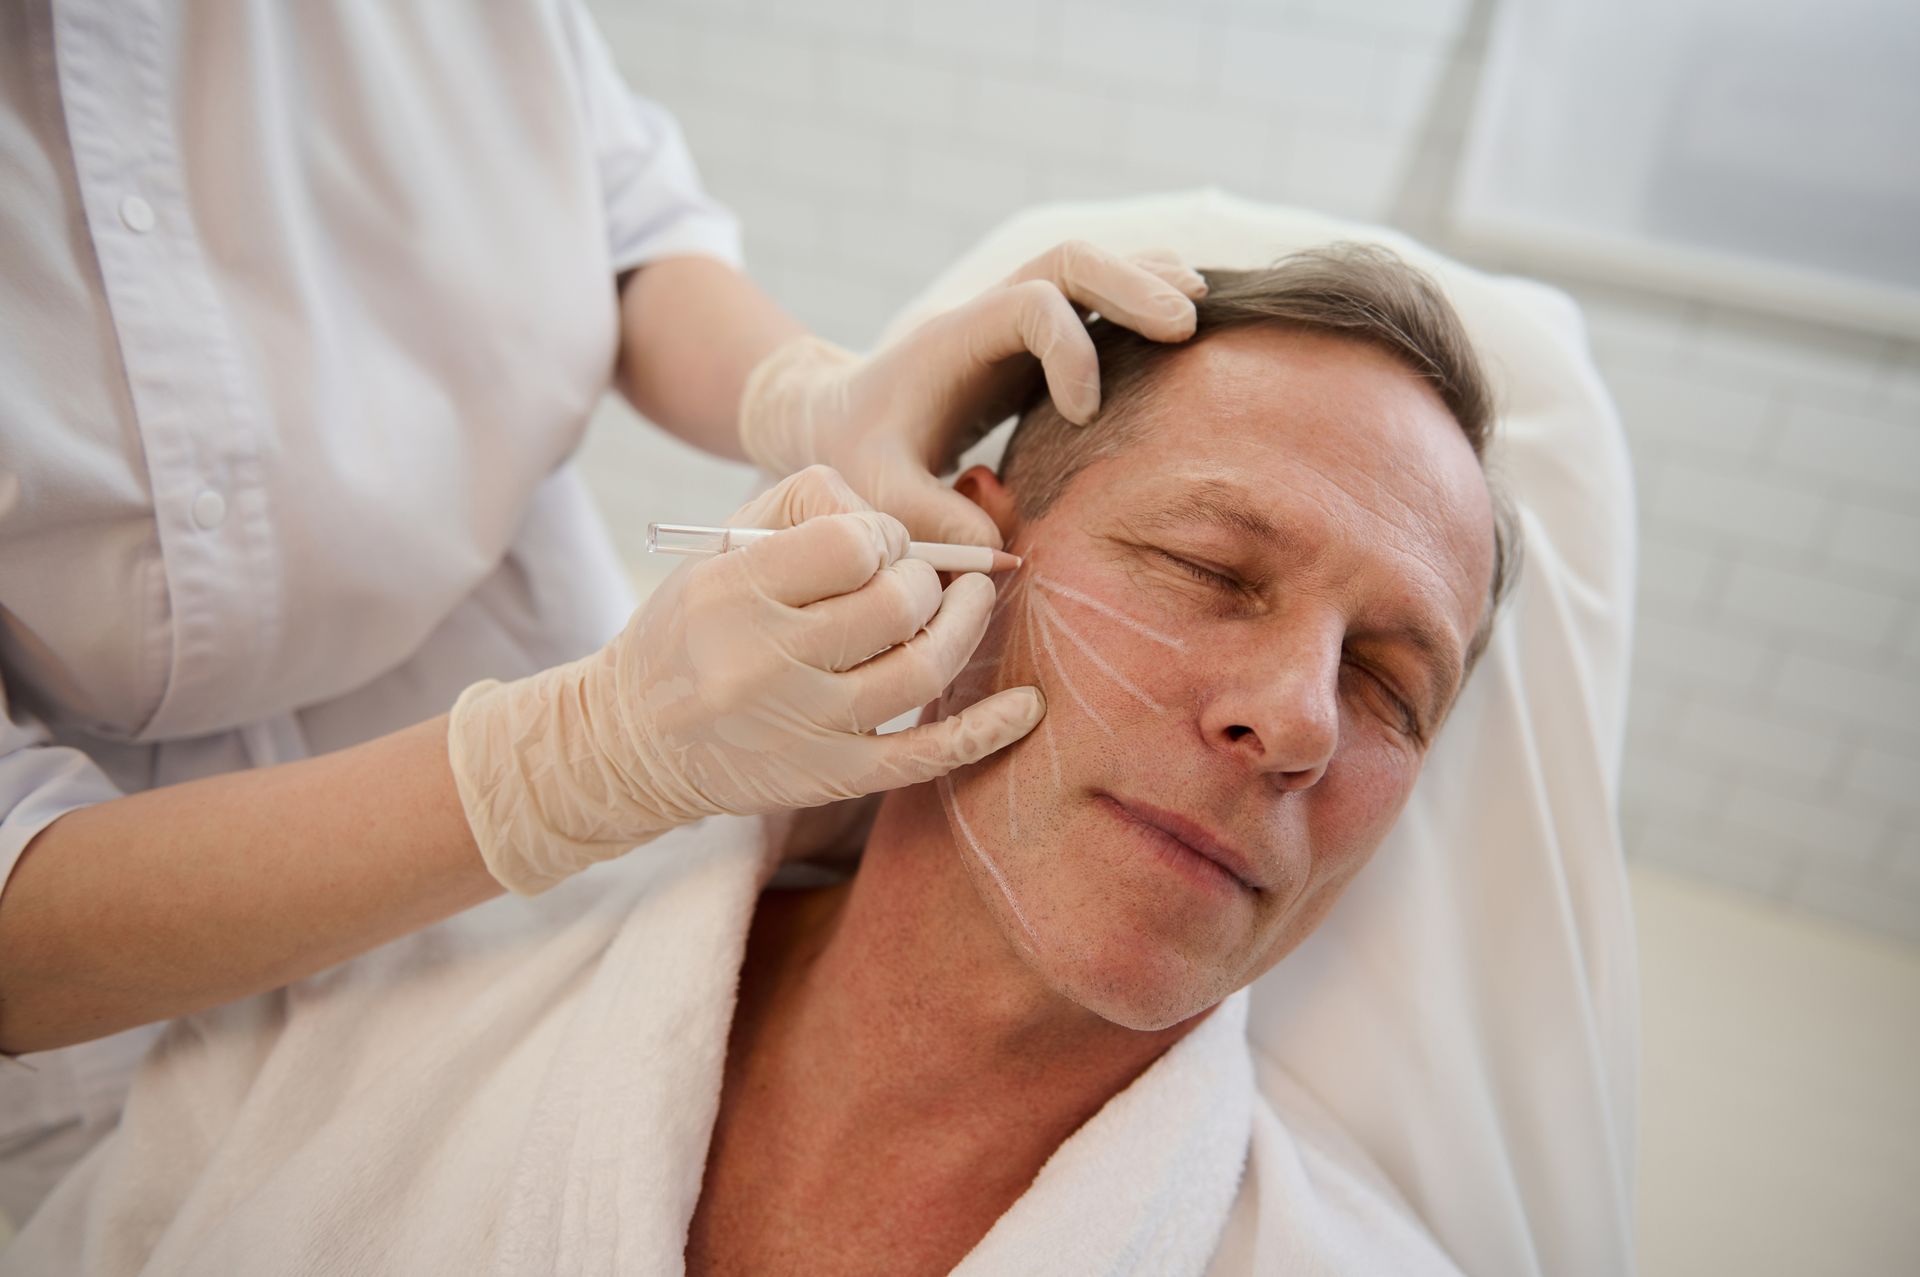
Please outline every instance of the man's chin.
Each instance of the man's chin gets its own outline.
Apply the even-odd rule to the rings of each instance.
[[[1176,986],[1161,984],[1144,986],[1128,981],[1111,980],[1086,982],[1085,987],[1061,990],[1065,995],[1092,1013],[1117,1026],[1139,1032],[1157,1032],[1169,1029],[1204,1016],[1234,991],[1230,986],[1221,991],[1195,989],[1191,979]]]
[[[1062,803],[1073,815],[1044,834],[1034,830],[1019,848],[987,842],[985,822],[966,819],[967,792],[945,805],[958,856],[977,895],[1011,951],[1053,993],[1116,1025],[1140,1031],[1163,1030],[1205,1013],[1229,995],[1258,921],[1251,897],[1162,863],[1152,840],[1129,837],[1089,799],[1077,805]]]
[[[1048,987],[1067,1000],[1117,1026],[1141,1032],[1161,1031],[1205,1014],[1239,987],[1214,963],[1193,959],[1176,945],[1162,941],[1143,942],[1140,932],[1105,934],[1096,925],[1050,938],[1043,935],[1038,953],[1022,945],[1022,957]]]

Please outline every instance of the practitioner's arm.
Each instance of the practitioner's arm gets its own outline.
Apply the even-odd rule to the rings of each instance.
[[[501,893],[477,851],[448,765],[445,716],[365,744],[300,762],[172,785],[78,809],[55,820],[29,843],[0,897],[0,1051],[17,1054],[68,1045],[288,983]]]
[[[747,459],[739,438],[737,414],[743,386],[751,369],[773,349],[807,331],[743,273],[713,257],[683,256],[653,261],[622,277],[620,298],[622,335],[617,384],[639,413],[677,436],[715,455],[737,460]]]

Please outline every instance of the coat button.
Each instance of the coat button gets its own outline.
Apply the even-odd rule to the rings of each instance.
[[[137,195],[129,195],[122,200],[119,210],[123,223],[134,232],[143,234],[153,229],[157,221],[155,211],[150,203]]]
[[[201,492],[194,501],[192,508],[192,516],[196,524],[202,529],[211,530],[217,527],[223,522],[227,509],[225,500],[218,492],[208,489]]]

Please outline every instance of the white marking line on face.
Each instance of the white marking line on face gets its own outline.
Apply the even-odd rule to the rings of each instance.
[[[1018,842],[1020,837],[1017,813],[1017,762],[1010,757],[1006,771],[1009,833],[1012,840]],[[1015,625],[1005,647],[1004,658],[1009,669],[1017,668],[1022,628]]]
[[[1115,736],[1115,730],[1081,693],[1066,670],[1052,639],[1051,631],[1042,620],[1038,625],[1038,633],[1055,670],[1070,693],[1085,713],[1109,736]],[[1027,613],[1030,624],[1035,621],[1036,611],[1029,606]]]
[[[1031,950],[1037,957],[1039,945],[1036,936],[1000,870],[988,856],[974,836],[959,809],[949,776],[943,775],[935,783],[949,820],[998,886],[1028,939]]]
[[[1184,641],[1154,629],[1102,602],[1077,590],[1036,573],[1034,580],[1037,585],[1049,592],[1079,603],[1110,618],[1149,639],[1178,651],[1184,651]]]
[[[1063,791],[1064,787],[1057,744],[1053,739],[1050,729],[1050,717],[1042,719],[1040,730],[1044,732],[1049,752],[1052,773],[1057,793]],[[1034,680],[1037,685],[1039,679],[1039,648],[1035,638],[1037,624],[1031,607],[1023,609],[1028,635],[1028,647],[1034,666]]]
[[[1015,576],[1009,579],[1003,592],[997,600],[989,615],[989,626],[993,622],[1015,597],[1025,590],[1029,579],[1024,569],[1016,570]]]
[[[988,622],[990,627],[1016,595],[1023,593],[1028,579],[1016,569],[1016,575],[1008,580],[1003,591],[990,612]],[[1002,658],[993,656],[984,656],[972,659],[955,674],[955,681],[986,668],[999,666]]]
[[[1035,594],[1031,604],[1042,609],[1041,621],[1050,628],[1058,628],[1096,667],[1124,690],[1155,712],[1165,712],[1162,706],[1103,658],[1078,634],[1060,613],[1043,595]]]

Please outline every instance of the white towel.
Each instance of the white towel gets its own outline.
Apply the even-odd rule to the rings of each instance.
[[[678,1273],[706,1162],[745,940],[777,825],[716,819],[653,844],[633,866],[607,866],[536,900],[505,899],[296,986],[176,1023],[136,1079],[121,1127],[64,1181],[0,1263],[9,1275]],[[1236,994],[1072,1135],[957,1269],[965,1277],[1005,1274],[1212,1274],[1453,1271],[1365,1159],[1303,1095],[1292,1112],[1256,1091],[1243,994]]]

